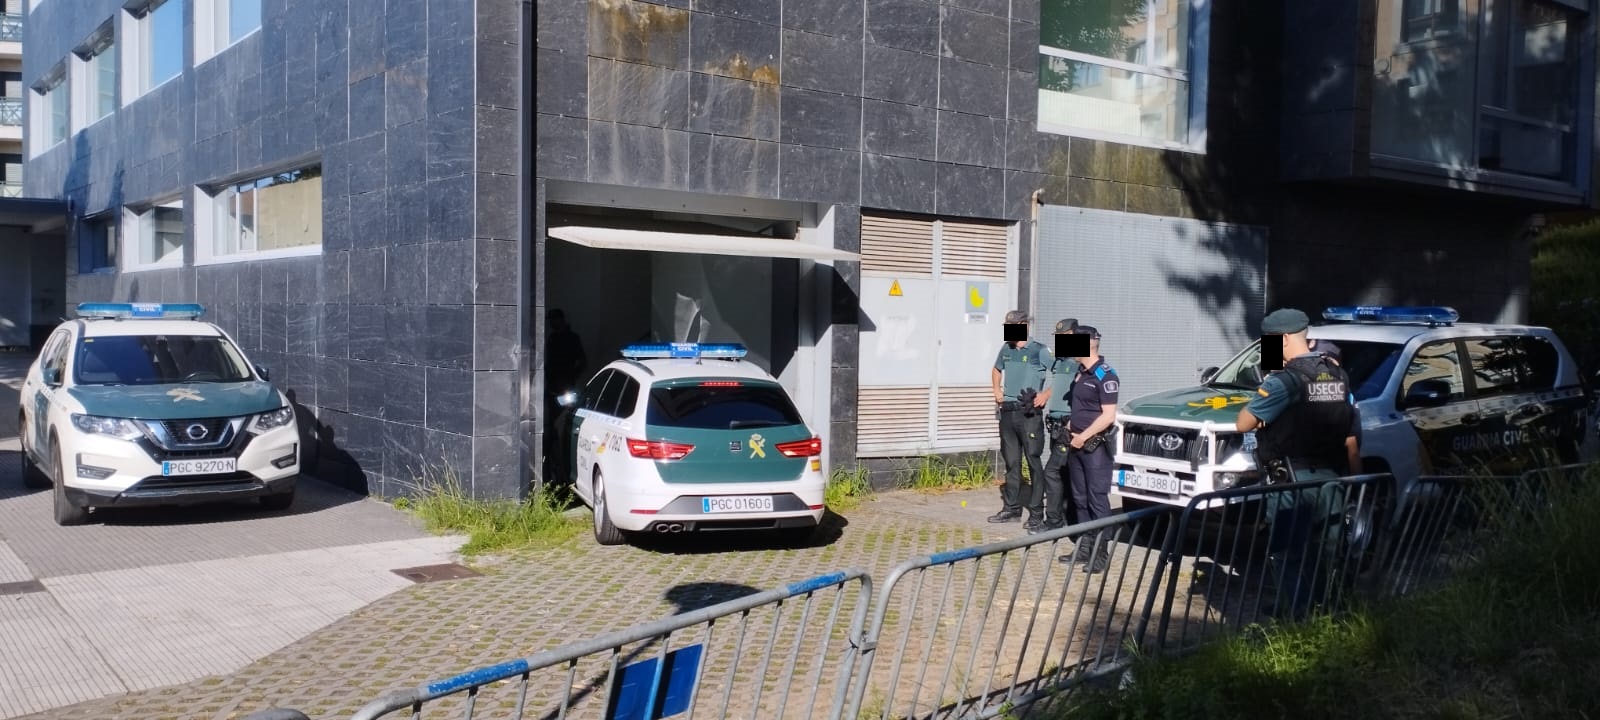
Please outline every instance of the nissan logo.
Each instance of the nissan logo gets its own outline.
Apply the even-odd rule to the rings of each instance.
[[[196,423],[188,426],[184,431],[189,439],[198,441],[203,439],[207,436],[208,432],[207,428],[203,424]]]
[[[1183,441],[1182,437],[1175,433],[1167,432],[1158,437],[1157,442],[1158,446],[1163,450],[1170,452],[1176,451],[1182,447]]]

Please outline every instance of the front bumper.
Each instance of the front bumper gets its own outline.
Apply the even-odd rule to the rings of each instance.
[[[69,501],[78,506],[103,507],[149,505],[182,505],[272,495],[291,491],[299,474],[299,433],[294,423],[258,435],[242,434],[228,446],[211,451],[164,451],[147,440],[129,441],[103,436],[78,433],[63,438],[64,493]],[[164,476],[163,460],[235,458],[235,471],[223,474]]]
[[[1120,497],[1145,502],[1186,508],[1195,497],[1216,491],[1249,486],[1260,483],[1261,476],[1253,467],[1247,468],[1202,465],[1192,471],[1164,467],[1160,461],[1119,456],[1114,466],[1112,481],[1112,492]],[[1175,481],[1178,492],[1166,492],[1145,487],[1138,487],[1128,484],[1137,481],[1128,474],[1155,475]],[[1202,509],[1220,507],[1226,504],[1240,502],[1239,497],[1228,500],[1214,499],[1199,503],[1196,507]]]

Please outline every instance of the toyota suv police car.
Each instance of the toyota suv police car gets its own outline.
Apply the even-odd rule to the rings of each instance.
[[[605,366],[579,391],[563,395],[558,402],[573,411],[558,424],[576,494],[593,509],[594,536],[605,545],[623,544],[633,532],[675,533],[708,530],[775,529],[790,535],[810,534],[825,510],[821,439],[807,426],[783,387],[766,372],[741,360],[748,352],[738,344],[671,343],[628,346],[622,358]]]
[[[58,525],[85,523],[91,508],[183,504],[237,498],[258,498],[266,509],[283,510],[292,503],[299,469],[299,434],[293,407],[220,327],[197,319],[205,311],[200,305],[89,303],[77,305],[78,319],[64,322],[54,331],[28,372],[22,388],[19,415],[24,484],[34,488],[54,487],[54,515]]]
[[[1400,498],[1406,498],[1417,476],[1475,467],[1510,472],[1527,466],[1540,448],[1556,448],[1562,461],[1573,461],[1589,433],[1590,391],[1566,348],[1550,329],[1532,326],[1459,323],[1456,311],[1446,307],[1345,307],[1327,308],[1322,317],[1331,323],[1311,326],[1307,337],[1336,343],[1362,419],[1361,448],[1365,473],[1393,473]],[[1195,495],[1259,482],[1261,476],[1253,461],[1253,435],[1238,433],[1235,423],[1239,411],[1261,382],[1259,341],[1244,349],[1221,367],[1204,370],[1199,386],[1152,394],[1126,402],[1119,412],[1113,491],[1128,505],[1143,503],[1186,505]]]

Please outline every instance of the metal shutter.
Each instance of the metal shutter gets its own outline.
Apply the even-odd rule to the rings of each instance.
[[[929,436],[930,392],[928,387],[880,387],[859,387],[858,414],[858,454],[868,455],[874,453],[903,452],[907,449],[927,448],[932,444]]]
[[[1038,325],[1043,329],[1065,316],[1096,327],[1104,335],[1101,351],[1121,377],[1120,399],[1125,402],[1146,394],[1197,384],[1200,367],[1220,365],[1252,340],[1264,311],[1267,229],[1262,227],[1048,205],[1041,208],[1035,280]]]
[[[934,241],[934,221],[921,219],[863,214],[861,232],[862,272],[867,273],[879,272],[904,275],[931,276],[933,269]]]
[[[941,275],[986,278],[1003,281],[1007,278],[1007,251],[1008,229],[1006,225],[948,221],[941,221],[939,231],[939,258]]]
[[[944,450],[983,449],[998,446],[998,429],[991,387],[984,385],[966,386],[941,386],[938,391],[938,406],[937,449]]]

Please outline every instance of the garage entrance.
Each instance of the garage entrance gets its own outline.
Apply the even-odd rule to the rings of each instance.
[[[558,309],[579,340],[584,363],[576,373],[564,374],[552,362],[566,355],[555,335],[546,335],[545,453],[553,450],[554,396],[578,387],[629,344],[647,342],[741,343],[750,351],[745,360],[774,375],[792,395],[809,425],[822,435],[828,431],[827,381],[819,383],[815,346],[828,321],[825,313],[818,313],[818,261],[855,260],[859,255],[801,241],[801,222],[797,219],[725,216],[679,212],[552,204],[546,207],[546,246],[542,272],[547,324]],[[829,357],[820,358],[822,375],[829,371]],[[546,464],[547,469],[560,479],[559,468]]]

